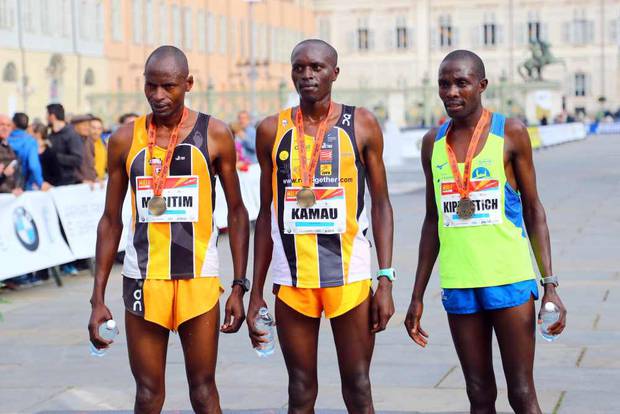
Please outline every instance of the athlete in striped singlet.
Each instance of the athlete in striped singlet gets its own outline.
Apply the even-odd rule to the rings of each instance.
[[[130,364],[136,383],[135,412],[160,412],[164,401],[164,377],[169,331],[178,331],[184,353],[192,407],[196,413],[221,413],[214,377],[217,355],[220,285],[216,244],[217,234],[213,221],[215,175],[219,175],[228,206],[228,224],[234,271],[233,289],[226,303],[224,324],[219,329],[226,333],[237,332],[244,319],[243,294],[249,287],[245,278],[249,231],[248,216],[242,201],[236,169],[236,153],[231,133],[223,122],[207,115],[189,110],[184,106],[185,94],[191,90],[194,78],[188,73],[188,62],[182,51],[172,46],[162,46],[151,54],[145,63],[145,91],[152,113],[119,128],[110,138],[108,167],[109,173],[105,210],[98,228],[96,271],[89,330],[92,343],[100,349],[110,344],[98,335],[97,326],[113,317],[104,303],[105,290],[123,227],[121,220],[122,205],[129,185],[131,195],[132,217],[122,274],[126,332]]]
[[[420,243],[420,254],[412,298],[405,322],[408,333],[417,344],[426,347],[428,335],[420,326],[423,307],[423,296],[436,259],[440,258],[440,281],[443,305],[447,312],[451,332],[464,374],[472,413],[494,413],[497,391],[492,363],[492,331],[496,334],[508,387],[508,399],[515,413],[540,414],[533,378],[535,338],[535,300],[539,295],[529,251],[530,243],[536,258],[544,287],[543,303],[552,302],[561,310],[560,320],[549,328],[551,334],[559,334],[565,327],[566,311],[556,291],[557,278],[552,276],[550,242],[544,209],[538,197],[530,139],[526,128],[520,121],[487,111],[481,104],[481,96],[488,84],[482,59],[470,51],[458,50],[448,54],[439,67],[439,95],[451,120],[427,133],[423,140],[421,157],[426,179],[426,212]]]
[[[344,399],[349,412],[362,413],[373,412],[369,373],[376,332],[383,330],[394,311],[391,289],[394,271],[391,267],[393,223],[382,156],[383,142],[381,130],[374,116],[368,110],[331,102],[331,88],[339,73],[336,50],[321,40],[306,40],[297,45],[291,54],[292,79],[300,98],[300,107],[286,109],[259,124],[257,135],[257,154],[261,169],[261,206],[256,225],[254,264],[254,284],[248,310],[248,327],[253,346],[261,346],[261,334],[254,326],[259,307],[265,306],[263,291],[267,270],[271,264],[276,299],[275,312],[279,339],[289,374],[289,413],[312,413],[317,394],[317,347],[320,318],[323,311],[331,323],[337,350]],[[373,232],[380,270],[377,291],[371,294],[370,244],[365,235],[368,228],[364,197],[366,182],[370,189]]]

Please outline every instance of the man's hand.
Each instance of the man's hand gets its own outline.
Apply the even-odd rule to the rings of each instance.
[[[420,322],[423,311],[423,303],[421,300],[417,300],[413,299],[411,303],[407,312],[406,318],[404,323],[408,334],[412,339],[416,343],[422,347],[426,346],[428,342],[428,335],[422,328]]]
[[[371,304],[371,317],[372,325],[371,330],[372,334],[385,330],[388,322],[394,313],[395,309],[392,294],[392,282],[384,277],[380,277],[378,284],[377,289],[372,297]]]
[[[548,284],[544,287],[545,291],[541,303],[541,311],[545,303],[550,302],[554,303],[560,312],[560,316],[557,322],[548,327],[548,333],[551,335],[557,335],[561,334],[564,329],[566,325],[566,319],[567,311],[558,294],[554,285]],[[538,324],[542,324],[542,320],[539,312],[538,319]]]
[[[4,167],[4,172],[3,170],[4,175],[8,177],[12,176],[15,172],[15,170],[14,163],[10,163],[8,166]]]
[[[268,307],[263,297],[256,294],[252,294],[250,298],[248,309],[247,319],[248,331],[249,335],[253,348],[259,347],[261,343],[268,342],[268,341],[264,336],[269,332],[261,331],[256,329],[256,321],[258,314],[259,309],[263,307]]]
[[[49,183],[45,181],[44,181],[41,186],[41,191],[45,192],[52,188],[53,186]]]
[[[232,289],[231,293],[226,301],[224,322],[219,330],[224,333],[236,333],[245,319],[245,314],[243,302],[243,289],[241,286],[235,285]]]
[[[96,304],[92,306],[91,314],[88,326],[88,329],[91,343],[98,349],[107,348],[113,341],[104,339],[99,336],[99,326],[103,323],[113,318],[111,313],[105,304],[101,303],[102,304]]]
[[[12,194],[16,196],[17,197],[21,196],[24,192],[24,190],[23,189],[18,187],[12,190]]]

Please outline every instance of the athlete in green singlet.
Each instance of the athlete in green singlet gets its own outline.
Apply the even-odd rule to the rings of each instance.
[[[451,119],[439,128],[430,131],[424,136],[421,157],[426,179],[426,213],[422,229],[415,285],[405,324],[408,334],[420,346],[427,346],[428,335],[420,324],[423,308],[423,296],[435,262],[439,255],[442,302],[448,314],[449,325],[465,378],[471,413],[494,413],[497,391],[492,363],[492,331],[496,333],[507,383],[509,403],[516,413],[540,413],[533,378],[536,319],[534,302],[538,297],[538,290],[529,250],[530,243],[535,256],[544,288],[542,303],[552,302],[560,309],[560,319],[548,329],[551,334],[560,334],[565,327],[566,310],[556,291],[557,281],[552,272],[549,236],[544,209],[538,197],[530,140],[527,130],[520,121],[487,111],[481,104],[481,97],[488,84],[482,60],[470,51],[458,50],[448,54],[439,67],[439,95]]]

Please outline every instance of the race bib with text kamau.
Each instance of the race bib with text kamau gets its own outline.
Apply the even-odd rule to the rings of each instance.
[[[457,213],[457,207],[460,197],[458,190],[454,181],[445,181],[441,183],[441,205],[444,227],[460,227],[490,225],[498,224],[502,223],[501,194],[498,180],[488,179],[482,180],[472,180],[471,185],[473,189],[469,194],[469,198],[473,201],[475,209],[473,216],[467,219],[460,218]]]
[[[316,202],[312,207],[300,207],[297,202],[297,193],[302,187],[287,187],[285,190],[283,218],[284,233],[293,234],[338,234],[346,232],[346,210],[345,189],[341,187],[321,187],[311,188],[315,196]]]
[[[136,205],[140,222],[197,222],[199,215],[199,208],[198,204],[199,196],[199,176],[178,176],[168,177],[162,192],[162,196],[166,202],[166,210],[163,214],[158,216],[150,213],[148,207],[148,202],[153,196],[153,191],[152,187],[153,179],[149,176],[143,176],[137,177],[136,194]]]

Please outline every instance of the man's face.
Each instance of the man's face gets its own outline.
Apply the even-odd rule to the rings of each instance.
[[[48,126],[52,126],[54,119],[55,121],[55,116],[54,116],[49,113],[47,113],[47,120]]]
[[[84,122],[79,122],[73,125],[75,130],[79,135],[83,137],[87,137],[91,135],[90,121],[82,121]]]
[[[238,115],[238,120],[239,124],[242,129],[246,129],[250,124],[250,117],[247,111],[241,111]]]
[[[12,122],[8,117],[4,115],[0,115],[0,140],[3,140],[7,138],[10,134],[12,130]]]
[[[90,134],[93,139],[100,139],[103,132],[103,127],[102,123],[98,120],[93,120],[91,121],[90,122]]]
[[[484,91],[488,83],[486,79],[480,79],[473,68],[473,64],[468,60],[464,59],[456,60],[447,60],[440,65],[438,78],[439,96],[443,103],[447,113],[452,118],[462,118],[467,116],[476,111],[481,103],[481,95]]]
[[[169,58],[160,60],[155,63],[150,63],[147,67],[145,73],[145,84],[144,89],[145,95],[154,115],[165,118],[175,113],[184,103],[185,93],[190,91],[193,84],[193,78],[190,76],[186,77],[179,71],[174,63],[173,59]]]
[[[313,102],[319,101],[331,92],[332,84],[337,78],[339,72],[339,68],[335,66],[324,49],[319,46],[314,46],[311,44],[306,44],[298,47],[294,52],[291,61],[292,66],[291,75],[294,85],[302,100]]]

